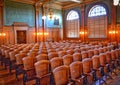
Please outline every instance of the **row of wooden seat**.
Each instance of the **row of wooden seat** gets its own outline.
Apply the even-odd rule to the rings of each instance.
[[[85,49],[81,51],[77,45],[77,47],[77,51],[75,50],[71,50],[72,48],[66,48],[69,49],[65,51],[65,49],[63,50],[59,50],[58,54],[56,51],[58,51],[58,46],[55,46],[56,43],[44,43],[46,44],[41,43],[43,44],[38,44],[34,45],[32,44],[28,46],[29,45],[23,45],[22,49],[19,49],[17,53],[16,51],[14,52],[13,50],[9,51],[4,50],[4,53],[3,51],[2,56],[6,57],[3,61],[5,61],[4,63],[6,63],[6,58],[7,58],[8,62],[7,60],[7,64],[10,59],[10,63],[11,63],[13,64],[9,64],[13,67],[14,67],[13,62],[14,60],[15,65],[15,69],[19,71],[16,71],[16,75],[20,73],[20,68],[24,68],[25,69],[21,69],[23,71],[21,72],[25,74],[24,75],[23,79],[25,83],[27,81],[25,80],[30,80],[35,78],[36,80],[40,80],[35,76],[37,72],[35,72],[34,65],[33,63],[38,62],[42,60],[48,60],[46,61],[50,60],[51,61],[55,56],[55,58],[59,58],[62,57],[64,64],[64,65],[68,65],[68,66],[74,61],[84,61],[84,58],[86,61],[86,58],[90,58],[90,59],[95,55],[109,51],[110,51],[114,48],[112,47],[114,46],[107,48],[106,47],[104,48],[108,50],[104,50],[100,45],[100,49],[98,50],[99,49],[94,49],[94,51],[92,51],[93,54],[89,56],[88,55],[87,50]],[[13,58],[9,59],[8,57],[5,56],[9,56],[8,53],[11,55],[12,55]],[[32,76],[32,78],[26,76],[26,74],[28,74]],[[18,47],[18,48],[22,46],[21,45],[19,46]],[[99,48],[99,45],[96,47]],[[69,58],[65,57],[68,56],[69,56]],[[112,65],[116,66],[114,64],[114,63]],[[117,59],[118,61],[118,58],[114,58]],[[73,45],[73,48],[75,49],[74,47]],[[68,59],[71,58],[71,60]],[[31,60],[33,61],[28,61]],[[57,44],[59,44],[58,42]],[[24,47],[24,51],[23,49]],[[102,52],[101,50],[102,48]],[[61,52],[61,56],[60,54]],[[77,58],[76,56],[77,54]],[[36,59],[37,57],[37,61]],[[58,60],[54,60],[56,61]],[[57,63],[59,62],[55,62]],[[96,50],[98,51],[95,51]],[[6,54],[8,55],[5,55]],[[29,67],[26,67],[27,66]],[[27,79],[28,78],[30,79]]]
[[[71,78],[71,80],[74,80],[74,81],[76,80],[76,82],[75,83],[78,83],[78,85],[80,84],[80,85],[82,85],[83,83],[89,83],[89,84],[92,84],[94,80],[95,79],[97,78],[97,79],[100,79],[101,80],[102,77],[105,75],[107,76],[107,77],[109,72],[112,72],[113,69],[115,68],[113,66],[115,66],[115,67],[118,66],[117,59],[116,60],[111,60],[111,58],[110,57],[112,56],[112,53],[111,56],[110,55],[108,56],[107,53],[110,53],[110,52],[107,52],[106,54],[104,53],[100,55],[96,55],[92,57],[92,59],[91,58],[87,58],[82,61],[70,62],[69,61],[64,61],[64,59],[60,57],[56,57],[50,60],[50,63],[48,64],[49,61],[48,60],[42,60],[35,63],[35,70],[36,70],[36,74],[38,79],[41,78],[42,76],[41,76],[43,74],[43,75],[46,75],[49,76],[50,75],[50,71],[52,71],[54,75],[55,83],[56,83],[56,85],[59,85],[59,84],[62,85],[62,83],[64,83],[64,85],[66,85],[68,81],[67,82],[65,82],[66,81],[66,79],[64,79],[64,78],[69,77],[67,79]],[[23,58],[24,67],[27,71],[31,69],[34,68],[34,59],[32,59],[32,57],[25,57],[25,58]],[[65,67],[68,66],[67,68],[69,68],[70,65],[70,72],[71,74],[69,74],[69,72],[68,73],[65,73],[65,75],[62,75],[60,73],[59,74],[57,73],[57,75],[54,74],[54,72],[56,72],[55,69],[57,69],[57,67],[59,67],[59,70],[57,70],[59,72],[59,71],[62,71],[63,69],[61,69],[61,68],[63,68],[64,66],[63,65],[65,65]],[[56,75],[57,77],[59,76],[59,77],[62,77],[63,78],[63,81],[60,80],[60,79],[57,79],[55,78]],[[48,85],[50,82],[46,82]],[[78,77],[83,77],[83,79],[82,78],[78,78]],[[45,63],[47,62],[47,67]],[[50,65],[51,65],[51,70],[50,70]],[[110,62],[113,61],[113,63]],[[77,64],[77,63],[80,63],[80,64]],[[42,64],[45,64],[45,65],[42,65]],[[59,66],[62,66],[61,68]],[[47,74],[44,74],[44,72]],[[66,77],[66,74],[68,74]],[[81,81],[79,79],[82,79]],[[73,67],[71,67],[73,65]],[[62,72],[64,74],[64,72]],[[103,73],[102,75],[101,73]],[[94,75],[96,75],[95,77]],[[108,59],[106,60],[106,59]],[[24,62],[26,62],[24,63]],[[32,62],[30,63],[30,62]],[[27,63],[25,64],[25,63]],[[36,63],[38,63],[36,64]],[[28,65],[28,64],[30,64]],[[69,71],[69,69],[68,70]],[[41,71],[41,70],[43,70]],[[38,76],[40,76],[38,77]],[[78,81],[80,81],[78,82]],[[83,81],[85,81],[83,82]],[[26,60],[26,61],[25,61]],[[45,62],[44,61],[45,61]],[[39,63],[38,62],[39,62]],[[42,62],[42,63],[41,62]],[[44,62],[44,63],[43,62]],[[74,64],[73,63],[74,63]],[[77,66],[78,65],[78,66]],[[45,67],[46,66],[46,67]],[[109,67],[108,67],[109,66]],[[60,70],[61,69],[61,70]],[[47,72],[46,72],[47,71]],[[78,74],[77,74],[78,73]],[[48,75],[49,74],[49,75]],[[65,77],[64,76],[65,76]],[[77,79],[78,79],[78,80]],[[60,81],[59,81],[60,80]],[[58,84],[57,84],[58,83]]]

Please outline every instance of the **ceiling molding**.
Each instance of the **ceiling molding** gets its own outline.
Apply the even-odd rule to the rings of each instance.
[[[57,4],[52,3],[51,5],[50,3],[50,8],[57,9],[61,10],[62,8],[63,7]]]
[[[97,1],[93,0],[86,0],[81,3],[74,3],[64,6],[62,6],[63,11],[64,10],[70,8],[79,7],[80,5],[80,8],[83,4],[84,5],[97,2],[101,0],[95,0]]]
[[[64,9],[62,10],[66,9],[80,6],[86,4],[92,3],[100,0],[82,0],[82,2],[80,3],[78,3],[70,1],[63,1],[65,2],[54,0],[10,0],[13,1],[23,3],[35,5],[36,4],[50,4],[51,5],[50,8],[57,9]]]
[[[37,2],[35,0],[10,0],[13,1],[22,3],[31,4],[33,5]]]
[[[62,7],[62,9],[66,9],[76,7],[80,6],[80,4],[76,3],[72,3],[74,4],[70,4]]]

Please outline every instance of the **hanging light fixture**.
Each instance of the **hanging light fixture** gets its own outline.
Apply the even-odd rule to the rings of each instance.
[[[53,15],[53,11],[50,7],[48,16],[50,20],[52,19]]]
[[[119,0],[113,0],[113,4],[116,6],[119,5],[120,0],[119,2]]]

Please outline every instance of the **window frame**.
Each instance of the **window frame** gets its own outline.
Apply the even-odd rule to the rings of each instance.
[[[80,24],[79,19],[80,21],[79,17],[80,18],[78,11],[72,10],[70,11],[69,11],[66,17],[66,29],[65,30],[66,34],[66,38],[79,38],[80,37],[79,32]],[[73,33],[72,35],[70,34]],[[73,14],[73,15],[72,16],[72,14]],[[75,17],[74,18],[74,16],[75,16]],[[71,19],[71,17],[72,17],[72,18]],[[75,29],[76,28],[78,29]]]
[[[87,26],[88,26],[88,37],[89,39],[106,39],[108,35],[107,35],[107,23],[108,23],[107,11],[106,8],[103,6],[102,5],[95,5],[90,8],[88,12],[88,16],[87,17],[88,19],[87,19]],[[94,10],[94,8],[99,7],[105,10],[105,13],[102,14],[99,14],[98,15],[96,14],[96,15],[93,15],[94,16],[90,15],[92,11]],[[104,17],[105,16],[104,20],[103,21],[105,22],[105,24],[104,23],[103,24],[101,24],[101,22],[97,24],[95,24],[96,23],[98,22],[95,20],[95,17],[99,21],[99,19],[101,19],[101,17]],[[90,19],[94,21],[95,22],[90,25],[90,22],[91,22]],[[104,34],[101,33],[104,30],[105,32]],[[104,29],[101,29],[101,27],[104,27]],[[100,34],[95,34],[96,32]],[[93,26],[93,29],[90,29]],[[89,30],[93,30],[92,32],[90,31]],[[89,36],[94,35],[92,37]],[[98,29],[95,29],[97,27]],[[98,27],[97,25],[99,25]],[[91,34],[89,34],[91,32]],[[101,25],[103,25],[101,26]],[[96,30],[98,30],[96,31]],[[100,11],[100,10],[99,11]],[[94,24],[94,25],[93,24]],[[90,26],[91,26],[91,27]],[[98,32],[97,31],[98,31]],[[99,37],[98,37],[99,36]],[[104,36],[104,37],[103,37]]]

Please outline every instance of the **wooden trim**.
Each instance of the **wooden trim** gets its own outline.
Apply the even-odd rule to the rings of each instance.
[[[28,27],[29,29],[28,25],[24,26],[23,25],[22,27],[23,23],[21,23],[21,27],[19,22],[19,26],[13,24],[14,34],[15,44],[17,44],[17,31],[20,30],[25,30],[26,32],[26,42],[27,40],[26,44],[28,41]]]
[[[36,4],[34,5],[35,13],[35,43],[38,41],[37,38],[38,26],[38,18],[39,14],[38,5]]]
[[[27,4],[31,4],[34,5],[35,3],[35,1],[33,0],[23,0],[25,1],[21,0],[10,0],[13,1],[23,3]]]

